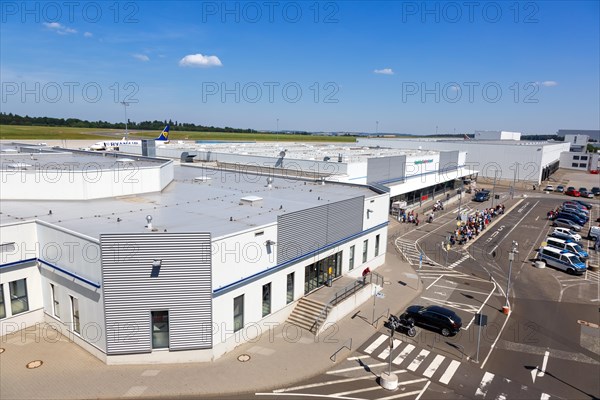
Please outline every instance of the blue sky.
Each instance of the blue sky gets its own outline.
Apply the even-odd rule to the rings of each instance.
[[[3,2],[1,7],[0,66],[2,86],[1,111],[40,116],[70,117],[117,122],[125,120],[122,101],[128,101],[127,115],[132,121],[163,119],[207,125],[272,130],[283,130],[430,133],[472,133],[476,130],[509,130],[532,134],[553,134],[559,129],[600,129],[600,10],[598,1],[475,2],[471,7],[468,2],[265,2],[75,2],[73,8],[62,2]]]

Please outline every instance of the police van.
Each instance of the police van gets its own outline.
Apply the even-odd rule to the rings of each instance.
[[[586,270],[586,265],[580,258],[566,250],[561,250],[550,246],[546,246],[539,249],[537,259],[544,262],[546,265],[565,271],[570,274],[583,274]]]
[[[552,237],[548,237],[546,240],[547,245],[553,247],[563,250],[566,250],[576,255],[582,259],[588,259],[589,255],[578,243],[573,240],[569,239],[563,239]]]

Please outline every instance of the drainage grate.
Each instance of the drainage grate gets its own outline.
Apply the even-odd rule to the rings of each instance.
[[[238,361],[242,362],[246,362],[250,360],[251,356],[247,354],[243,354],[237,357]]]
[[[34,360],[36,361],[29,362],[26,366],[26,368],[30,369],[34,369],[40,367],[43,363],[43,361],[39,360]]]

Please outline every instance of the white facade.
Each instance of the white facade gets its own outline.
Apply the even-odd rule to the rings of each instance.
[[[476,131],[474,138],[477,140],[517,140],[517,141],[521,139],[521,132],[499,131]]]

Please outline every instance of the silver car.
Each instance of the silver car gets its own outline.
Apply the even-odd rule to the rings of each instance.
[[[578,232],[580,232],[582,227],[574,222],[568,219],[564,218],[558,218],[553,221],[552,225],[556,227],[561,227],[568,228],[573,231]]]

